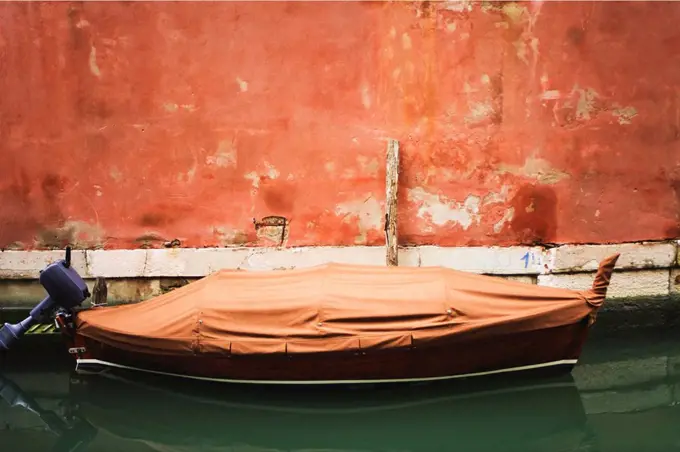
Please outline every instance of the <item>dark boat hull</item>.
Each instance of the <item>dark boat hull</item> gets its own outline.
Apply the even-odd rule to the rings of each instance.
[[[501,374],[525,374],[568,373],[577,362],[589,331],[588,318],[577,323],[548,329],[514,334],[510,336],[487,336],[480,338],[470,335],[455,336],[445,341],[425,347],[408,347],[368,352],[335,352],[291,355],[279,354],[248,356],[197,354],[174,355],[139,353],[112,347],[76,333],[69,345],[77,360],[76,370],[80,373],[96,373],[107,370],[121,369],[195,379],[234,383],[267,384],[298,384],[317,385],[377,383],[402,383],[491,376]]]

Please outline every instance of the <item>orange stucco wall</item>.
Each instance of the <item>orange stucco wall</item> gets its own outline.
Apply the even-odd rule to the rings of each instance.
[[[183,246],[260,245],[252,219],[277,214],[289,219],[287,245],[382,244],[386,138],[397,138],[401,144],[399,219],[400,241],[405,244],[498,245],[538,242],[610,242],[668,238],[679,235],[680,172],[680,3],[640,2],[447,2],[175,2],[0,3],[0,247],[45,248],[71,241],[82,247],[133,248],[179,239]]]

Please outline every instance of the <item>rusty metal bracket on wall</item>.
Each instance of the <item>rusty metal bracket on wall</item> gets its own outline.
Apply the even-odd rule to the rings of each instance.
[[[257,232],[260,228],[271,227],[282,227],[280,241],[279,245],[283,244],[285,240],[285,236],[287,223],[287,218],[280,216],[267,216],[258,221],[253,217],[253,223]]]

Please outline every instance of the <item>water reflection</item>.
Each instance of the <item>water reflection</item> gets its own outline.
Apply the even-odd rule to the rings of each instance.
[[[43,451],[310,451],[490,451],[628,451],[680,450],[680,435],[675,428],[680,417],[680,341],[623,347],[619,340],[609,350],[604,343],[584,355],[584,362],[570,375],[539,380],[509,379],[431,384],[406,387],[347,388],[329,392],[220,385],[117,373],[107,376],[80,377],[66,371],[24,370],[17,366],[6,368],[0,377],[0,445],[2,450]]]
[[[221,390],[213,385],[181,384],[155,378],[131,381],[121,378],[75,377],[70,380],[69,394],[58,402],[56,411],[48,411],[11,381],[1,379],[3,397],[30,409],[66,447],[76,446],[65,440],[88,443],[86,450],[100,450],[98,440],[103,438],[107,445],[131,451],[159,450],[166,451],[231,451],[243,447],[271,450],[404,451],[446,451],[452,440],[467,450],[542,450],[548,444],[572,450],[578,446],[584,437],[585,413],[573,378],[549,379],[539,384],[497,383],[462,390],[449,384],[425,385],[406,388],[345,389],[331,392],[259,389],[242,391]]]

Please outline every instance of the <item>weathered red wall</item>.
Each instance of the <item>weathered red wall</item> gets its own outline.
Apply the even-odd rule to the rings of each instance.
[[[177,237],[185,247],[258,243],[252,218],[281,214],[290,220],[288,245],[382,244],[385,139],[392,137],[401,140],[400,239],[403,244],[498,245],[533,242],[607,242],[665,238],[680,235],[680,4],[671,2],[552,2],[476,4],[457,2],[308,2],[174,2],[0,3],[0,246],[25,248],[59,246],[69,239],[81,246],[129,247],[156,246]]]

